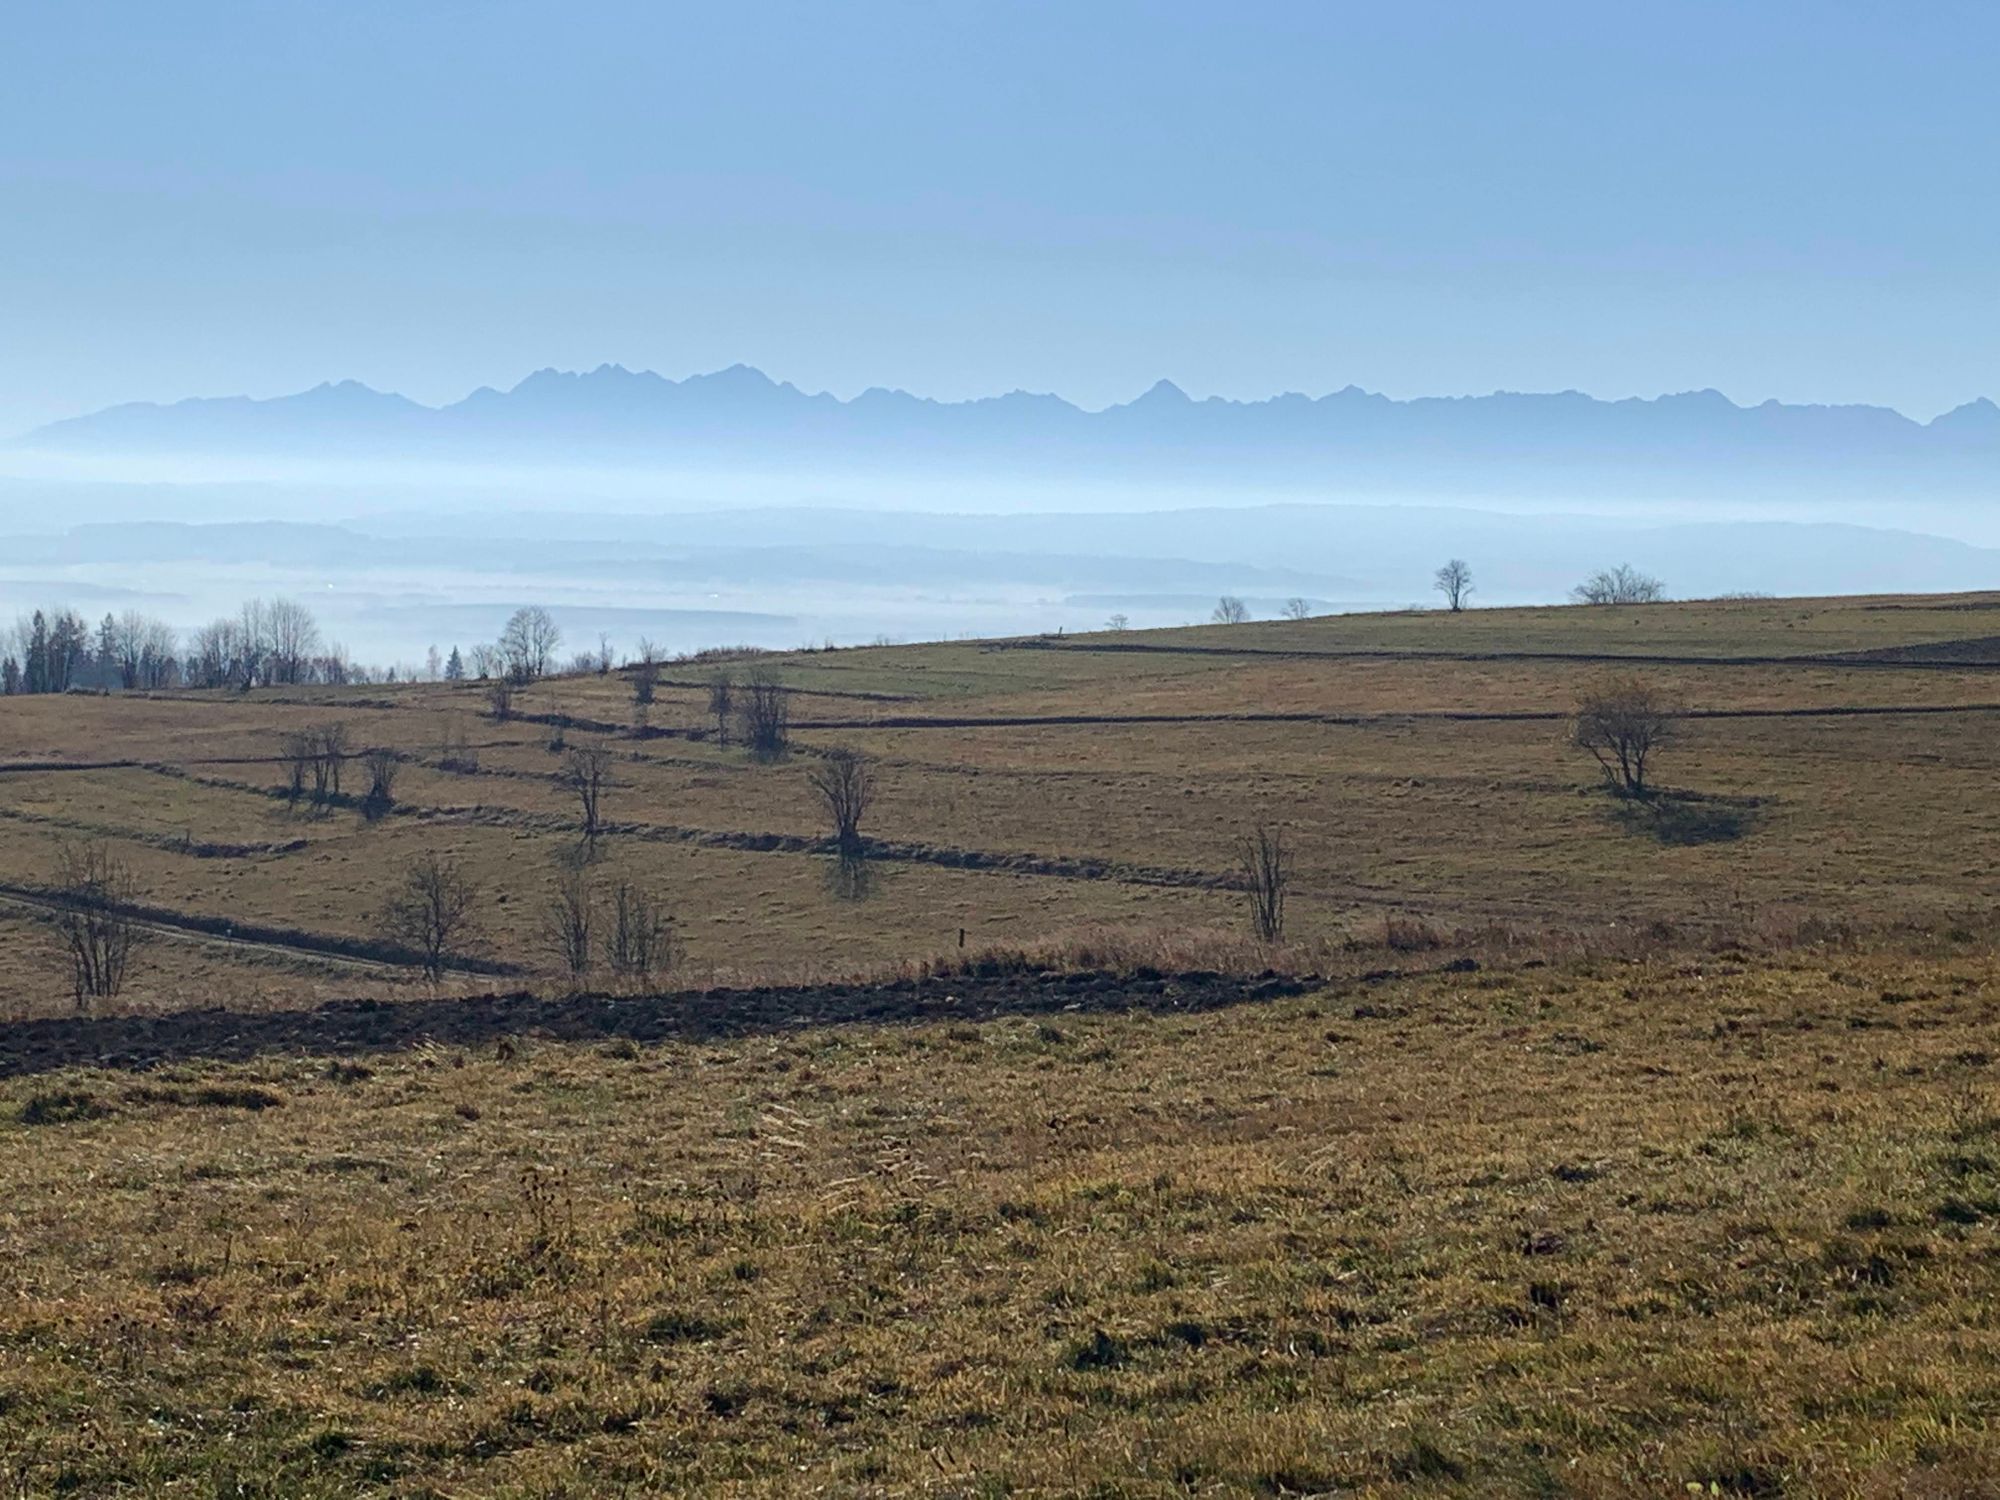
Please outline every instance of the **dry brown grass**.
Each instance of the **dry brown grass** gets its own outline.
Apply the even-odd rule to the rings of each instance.
[[[1300,943],[1339,948],[1398,914],[1454,928],[1739,930],[1776,910],[1848,923],[1936,919],[2000,900],[1988,851],[1999,828],[1997,715],[1966,706],[2000,700],[2000,671],[1964,666],[1928,671],[1769,657],[1902,646],[1986,631],[1995,600],[1970,596],[1368,616],[1007,646],[973,643],[774,656],[767,664],[802,689],[796,719],[853,725],[913,716],[959,723],[802,730],[793,760],[768,767],[709,743],[702,674],[665,674],[646,739],[617,734],[605,876],[650,884],[677,915],[695,977],[794,976],[924,962],[957,945],[1024,947],[1091,925],[1209,930],[1241,926],[1231,852],[1248,827],[1281,825],[1298,864],[1291,920]],[[464,858],[484,884],[482,953],[516,967],[545,968],[525,907],[576,839],[546,722],[483,718],[477,689],[437,686],[10,702],[0,713],[0,763],[139,764],[0,774],[0,882],[32,882],[56,832],[115,839],[154,905],[349,938],[366,937],[397,865],[430,846]],[[1698,710],[1759,715],[1696,720],[1658,768],[1666,785],[1692,794],[1637,811],[1611,806],[1556,721],[1605,656],[1675,656],[1645,669]],[[284,730],[338,718],[358,746],[387,745],[405,756],[394,815],[369,825],[348,807],[315,817],[266,795],[281,779],[270,758]],[[881,861],[868,902],[837,901],[808,842],[825,832],[806,779],[815,752],[847,742],[877,759],[880,795],[864,832],[922,857]],[[630,693],[617,676],[547,682],[520,695],[522,713],[627,725]],[[17,1012],[61,1006],[53,968],[30,946],[0,962],[0,999]],[[151,1008],[182,992],[171,961],[136,973],[130,1003]],[[477,774],[442,769],[438,750],[454,722],[478,752]],[[269,963],[216,993],[271,992]],[[1334,716],[1304,723],[1217,719],[1240,713]],[[1890,706],[1955,711],[1859,716],[1828,711]],[[1295,656],[1200,655],[1218,644]],[[1149,654],[1098,650],[1105,644],[1169,647]],[[1753,664],[1689,666],[1691,653]],[[1098,722],[1009,723],[1046,715]],[[727,847],[766,835],[775,848]]]
[[[357,1494],[1426,1493],[1921,1495],[1991,1493],[2000,1465],[1988,1426],[2000,1399],[1991,1289],[2000,1199],[2000,1123],[1990,1054],[2000,973],[1988,951],[1959,959],[1797,954],[1784,960],[1586,964],[1341,986],[1300,999],[1185,1016],[1093,1015],[780,1034],[720,1046],[516,1043],[506,1051],[21,1078],[0,1085],[0,1458],[23,1493]]]
[[[1200,651],[1102,652],[1095,641],[893,648],[768,658],[805,696],[794,758],[766,767],[709,743],[702,678],[667,668],[646,739],[620,735],[597,879],[656,889],[675,914],[689,983],[1086,969],[1317,973],[1310,995],[1204,1013],[1075,1013],[783,1030],[716,1044],[502,1038],[494,1048],[65,1071],[0,1080],[0,1484],[24,1494],[1513,1494],[1954,1495],[2000,1492],[1994,1230],[2000,1223],[2000,1101],[1994,1096],[1996,736],[2000,673],[1744,660],[1985,635],[1996,600],[1964,598],[1382,616],[1118,638]],[[110,839],[155,907],[294,932],[292,946],[153,934],[116,1009],[292,1008],[338,997],[429,995],[412,974],[319,951],[366,936],[398,866],[423,849],[460,857],[484,885],[481,951],[554,990],[537,933],[541,892],[577,836],[545,722],[481,718],[475,689],[412,688],[7,702],[0,710],[0,884],[33,885],[55,834]],[[1619,807],[1546,719],[1444,717],[1561,711],[1603,655],[1729,656],[1646,666],[1696,707],[1764,714],[1696,721],[1659,770],[1684,796]],[[406,756],[390,817],[287,809],[270,756],[282,730],[335,719]],[[807,773],[815,751],[851,742],[875,758],[882,793],[863,832],[889,845],[865,901],[830,888]],[[1285,944],[1254,943],[1226,877],[1237,838],[1279,824],[1298,860]],[[0,900],[0,1016],[56,1016],[71,1007],[32,907]],[[624,685],[596,677],[531,688],[522,712],[627,723]],[[1547,662],[1341,655],[1439,650],[1567,652]],[[450,717],[478,751],[476,775],[437,764]],[[1888,704],[1959,711],[1858,717],[1825,711]]]

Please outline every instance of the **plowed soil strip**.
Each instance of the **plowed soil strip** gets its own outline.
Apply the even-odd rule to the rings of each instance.
[[[636,1042],[701,1041],[830,1025],[948,1020],[983,1021],[1012,1016],[1140,1009],[1185,1013],[1303,994],[1317,982],[1269,975],[1252,978],[1205,973],[1152,976],[1081,973],[889,981],[843,985],[695,991],[630,998],[584,996],[553,1000],[522,993],[405,1002],[340,1001],[301,1011],[246,1012],[206,1009],[156,1015],[40,1019],[0,1025],[0,1076],[21,1076],[71,1067],[141,1070],[186,1060],[245,1061],[268,1055],[357,1055],[402,1050],[426,1043],[472,1049],[509,1036],[572,1042],[625,1038]]]

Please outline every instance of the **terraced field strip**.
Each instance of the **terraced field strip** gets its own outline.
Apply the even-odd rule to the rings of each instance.
[[[1406,724],[1412,722],[1472,723],[1563,722],[1572,716],[1565,710],[1411,710],[1362,713],[1251,710],[1177,713],[969,715],[894,715],[868,719],[795,719],[794,730],[939,729],[1144,725],[1190,725],[1247,723],[1318,724],[1345,727]],[[1733,720],[1916,716],[1953,716],[2000,713],[2000,701],[1969,704],[1927,705],[1852,704],[1796,707],[1689,709],[1683,717],[1695,720]]]
[[[1614,666],[1635,665],[1737,667],[1745,666],[1925,670],[2000,670],[2000,637],[1950,640],[1849,652],[1768,655],[1727,655],[1635,650],[1630,652],[1366,647],[1330,649],[1034,639],[988,642],[981,648],[988,651],[1035,650],[1081,654],[1126,654],[1306,660],[1581,663]],[[1963,658],[1944,655],[1951,651],[1964,651]]]

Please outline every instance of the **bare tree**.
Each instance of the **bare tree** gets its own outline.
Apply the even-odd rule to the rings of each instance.
[[[121,990],[139,932],[130,911],[135,889],[130,869],[102,843],[71,844],[63,842],[56,845],[55,892],[59,904],[53,925],[69,965],[76,1008],[87,1009],[93,999],[114,998]]]
[[[362,812],[371,820],[383,817],[394,804],[394,787],[400,768],[400,762],[393,751],[382,747],[375,747],[364,753],[363,762],[369,778],[369,786],[362,802]]]
[[[760,669],[751,673],[746,683],[740,711],[742,738],[754,756],[767,760],[783,757],[789,747],[789,700],[786,688],[768,671]]]
[[[591,966],[593,930],[595,923],[594,899],[585,870],[580,866],[571,866],[559,872],[551,889],[545,910],[543,926],[544,942],[550,952],[571,976],[583,976]]]
[[[1613,791],[1638,798],[1647,795],[1647,773],[1652,756],[1673,738],[1684,709],[1669,693],[1636,677],[1612,677],[1582,695],[1571,725],[1571,742],[1594,757]]]
[[[557,782],[576,796],[580,804],[582,837],[586,846],[594,849],[601,827],[600,809],[602,792],[609,778],[612,757],[608,748],[601,744],[585,744],[567,748]]]
[[[491,714],[496,722],[505,722],[511,717],[513,707],[514,683],[506,677],[492,679],[486,691]]]
[[[631,669],[631,683],[633,702],[636,708],[647,708],[655,702],[660,668],[658,661],[643,656]]]
[[[1451,558],[1434,573],[1434,589],[1444,595],[1450,612],[1461,612],[1474,589],[1471,570],[1463,559]]]
[[[447,771],[468,774],[478,771],[479,762],[476,750],[470,744],[462,719],[455,710],[444,716],[440,726],[439,767]]]
[[[1240,597],[1224,595],[1220,598],[1211,616],[1211,622],[1219,624],[1238,624],[1248,620],[1248,607]]]
[[[500,671],[503,660],[498,646],[490,643],[479,643],[471,647],[470,656],[473,674],[480,681],[491,679]]]
[[[716,725],[717,746],[726,747],[729,741],[729,729],[734,709],[734,682],[727,669],[716,671],[710,679],[708,686],[709,711]]]
[[[606,945],[606,958],[613,971],[627,979],[646,981],[656,972],[670,967],[675,957],[671,923],[663,908],[651,896],[631,884],[620,882],[613,894]]]
[[[1280,940],[1284,928],[1286,899],[1291,876],[1291,860],[1280,829],[1261,826],[1240,845],[1239,859],[1246,881],[1246,890],[1254,929],[1260,940],[1268,943]]]
[[[865,756],[851,749],[842,748],[831,751],[808,774],[808,780],[827,811],[840,857],[844,860],[860,858],[865,850],[858,828],[873,800],[875,789],[872,770]]]
[[[1121,612],[1111,614],[1106,623],[1106,629],[1113,632],[1123,632],[1129,628],[1129,617]]]
[[[379,924],[384,937],[420,954],[426,975],[435,984],[442,976],[450,956],[471,930],[477,888],[458,860],[428,850],[408,864],[400,884],[383,907]]]
[[[310,612],[297,602],[281,598],[265,602],[253,601],[246,609],[246,628],[258,629],[266,681],[290,686],[305,680],[307,669],[320,648],[321,638],[319,627]]]
[[[294,807],[303,794],[307,777],[318,756],[318,737],[315,731],[289,731],[280,737],[279,762],[285,774],[285,786],[288,803]]]
[[[1287,600],[1282,609],[1282,613],[1285,618],[1296,621],[1308,619],[1311,615],[1312,609],[1311,602],[1302,597],[1295,596]]]
[[[545,609],[534,606],[517,609],[507,622],[500,639],[499,648],[508,676],[518,685],[524,685],[550,673],[562,635]]]
[[[323,800],[329,791],[334,798],[341,795],[344,765],[349,755],[350,736],[347,724],[337,721],[323,726],[319,732],[319,761],[321,769],[315,773],[322,785],[317,788],[318,799]]]
[[[1597,571],[1572,591],[1571,597],[1576,603],[1592,605],[1632,605],[1658,603],[1664,598],[1664,587],[1659,580],[1634,569],[1628,564],[1621,564],[1614,568]]]

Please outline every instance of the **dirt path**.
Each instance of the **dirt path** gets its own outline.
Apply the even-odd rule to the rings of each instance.
[[[417,955],[363,939],[269,926],[136,903],[120,903],[115,908],[144,930],[170,938],[203,942],[280,955],[288,959],[304,958],[405,975],[422,964]],[[72,907],[59,893],[0,882],[0,902],[50,913],[60,913]],[[514,976],[524,972],[519,965],[494,961],[464,960],[446,968],[447,973],[468,977]]]

